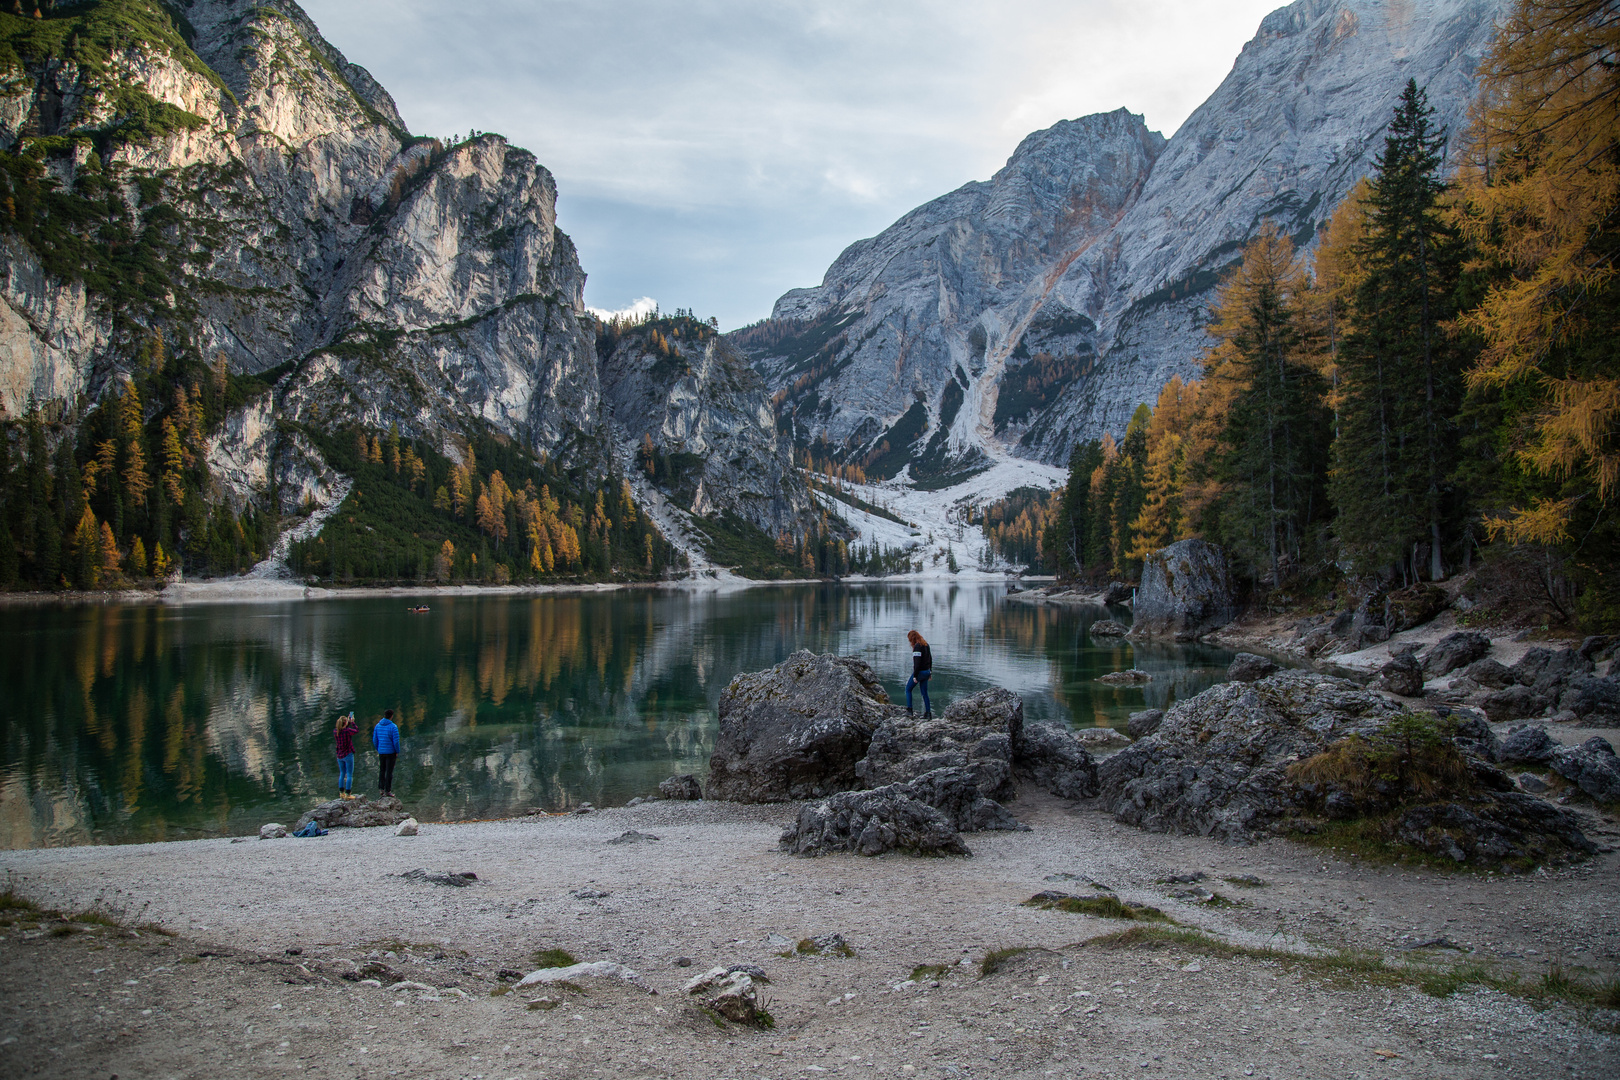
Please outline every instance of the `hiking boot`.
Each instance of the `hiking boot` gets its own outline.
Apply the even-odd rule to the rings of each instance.
[[[923,715],[923,719],[927,720],[933,718],[932,714],[931,709],[926,709]]]
[[[909,719],[914,715],[912,708],[908,706],[906,709],[906,713]]]

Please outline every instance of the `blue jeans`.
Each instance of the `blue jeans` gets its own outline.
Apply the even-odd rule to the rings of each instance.
[[[340,791],[347,792],[352,790],[354,767],[354,753],[337,758],[339,770],[339,785]]]
[[[912,675],[906,686],[906,695],[907,709],[912,710],[912,690],[914,686],[920,686],[925,712],[931,712],[931,705],[929,697],[928,684],[931,677],[931,669]]]

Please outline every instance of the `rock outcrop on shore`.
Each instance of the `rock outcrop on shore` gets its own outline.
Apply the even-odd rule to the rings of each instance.
[[[1489,726],[1476,717],[1444,717],[1406,711],[1383,696],[1342,679],[1301,671],[1282,671],[1251,683],[1222,683],[1168,710],[1157,732],[1103,761],[1100,771],[1103,802],[1119,820],[1151,830],[1207,835],[1234,842],[1251,842],[1273,832],[1309,835],[1343,824],[1354,825],[1358,838],[1384,848],[1484,865],[1564,859],[1594,852],[1570,811],[1514,790],[1512,781],[1490,764],[1501,752]],[[1580,758],[1582,775],[1595,755]]]
[[[299,819],[293,831],[301,830],[312,821],[324,828],[395,826],[411,817],[397,796],[381,796],[373,799],[363,796],[350,800],[331,800],[320,804],[303,814]]]
[[[1144,562],[1142,576],[1133,609],[1134,615],[1131,638],[1169,638],[1189,641],[1231,622],[1239,614],[1224,550],[1203,540],[1191,539],[1175,543],[1150,554]]]
[[[801,810],[798,822],[783,835],[783,847],[799,855],[846,851],[868,854],[897,849],[920,853],[966,853],[965,844],[940,840],[941,832],[1024,828],[999,802],[1016,798],[1021,780],[1066,798],[1088,798],[1097,793],[1097,766],[1075,734],[1054,726],[1025,727],[1022,699],[1005,689],[989,688],[947,705],[938,717],[922,718],[891,704],[870,667],[857,659],[797,652],[770,670],[736,676],[721,697],[719,730],[706,794],[709,798],[745,802],[823,799]]]
[[[856,768],[881,723],[895,711],[873,670],[864,662],[855,658],[813,654],[803,649],[769,670],[736,676],[724,690],[719,703],[719,728],[705,792],[708,798],[750,803],[822,797],[863,786]]]

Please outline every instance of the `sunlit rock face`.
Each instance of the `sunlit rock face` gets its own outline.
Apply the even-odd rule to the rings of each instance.
[[[1268,15],[1219,88],[1167,142],[1125,110],[1069,120],[1027,137],[994,179],[966,186],[917,209],[874,238],[850,245],[817,288],[793,290],[777,301],[770,323],[735,335],[773,390],[783,391],[796,438],[805,444],[824,437],[845,460],[868,461],[891,473],[908,464],[914,479],[950,478],[1001,452],[1062,464],[1077,440],[1122,432],[1137,404],[1152,403],[1170,375],[1195,375],[1212,289],[1266,220],[1276,221],[1307,249],[1340,200],[1372,167],[1397,97],[1409,78],[1426,87],[1439,124],[1461,134],[1477,67],[1507,0],[1303,0]],[[883,442],[901,454],[884,460]]]
[[[239,374],[266,374],[274,389],[245,404],[213,433],[207,450],[215,497],[239,508],[275,490],[285,515],[328,503],[347,487],[322,458],[315,435],[359,424],[428,439],[456,459],[464,437],[488,433],[600,480],[628,447],[614,445],[603,400],[603,359],[596,353],[597,321],[583,308],[584,273],[572,241],[556,227],[556,181],[532,154],[490,134],[452,145],[410,134],[386,90],[324,40],[300,7],[286,0],[190,0],[169,10],[154,0],[131,0],[147,28],[126,33],[102,73],[57,58],[36,63],[0,91],[0,152],[40,136],[75,137],[129,124],[128,101],[183,111],[180,121],[100,155],[89,143],[47,162],[66,189],[93,174],[122,169],[129,214],[168,214],[167,236],[183,256],[169,261],[170,288],[147,303],[89,292],[16,237],[0,238],[0,417],[19,417],[32,401],[71,424],[136,369],[155,335]],[[752,521],[801,533],[814,514],[807,492],[781,490],[791,465],[756,375],[728,350],[704,369],[717,375],[676,385],[668,407],[715,445],[737,427],[734,451],[716,455],[705,511],[736,509]],[[646,394],[633,365],[616,374],[639,385],[613,388],[624,402]]]

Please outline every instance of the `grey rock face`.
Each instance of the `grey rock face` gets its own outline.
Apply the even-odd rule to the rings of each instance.
[[[1174,543],[1147,556],[1135,604],[1131,637],[1189,640],[1230,623],[1238,613],[1224,550],[1203,540],[1191,539]]]
[[[950,705],[937,719],[925,720],[901,714],[889,715],[873,733],[865,758],[855,765],[855,774],[865,786],[872,788],[912,780],[937,769],[964,768],[970,772],[980,793],[988,798],[1006,800],[1017,796],[1013,772],[1014,742],[1023,728],[1022,700],[1008,691],[992,688]]]
[[[1489,635],[1476,631],[1460,631],[1449,634],[1434,645],[1424,656],[1422,661],[1424,673],[1432,678],[1444,675],[1458,668],[1465,667],[1489,654],[1491,645]]]
[[[1252,682],[1276,672],[1279,666],[1271,659],[1248,653],[1239,653],[1229,666],[1226,673],[1229,681]]]
[[[857,457],[883,441],[921,394],[922,430],[906,444],[914,475],[973,465],[991,444],[1060,466],[1077,440],[1122,432],[1137,404],[1153,401],[1171,374],[1196,375],[1195,359],[1207,346],[1202,317],[1221,273],[1268,219],[1308,246],[1341,198],[1370,170],[1395,101],[1409,77],[1426,87],[1440,124],[1460,133],[1474,92],[1474,72],[1507,0],[1443,0],[1395,7],[1376,0],[1300,0],[1267,16],[1219,88],[1166,143],[1125,111],[1070,120],[1028,137],[997,175],[918,208],[876,237],[850,245],[816,288],[790,291],[777,302],[768,334],[755,333],[745,345],[773,390],[786,389],[796,435],[806,441],[822,436]]]
[[[1098,792],[1098,768],[1090,753],[1073,732],[1048,724],[1033,724],[1025,727],[1015,746],[1015,770],[1020,777],[1058,797],[1075,799],[1094,798]]]
[[[858,659],[815,654],[802,650],[767,671],[737,675],[723,692],[719,704],[719,725],[706,793],[709,798],[742,802],[765,802],[818,797],[860,786],[856,768],[881,723],[896,712],[871,667]]]
[[[1133,739],[1143,738],[1156,732],[1162,723],[1165,714],[1163,710],[1151,709],[1130,714],[1127,723],[1127,731]]]
[[[1594,736],[1578,747],[1561,748],[1552,755],[1551,764],[1553,771],[1573,782],[1592,799],[1605,803],[1620,802],[1620,761],[1609,741]]]
[[[636,450],[646,441],[660,456],[685,464],[667,481],[665,493],[678,508],[697,516],[730,510],[773,536],[785,531],[796,538],[816,512],[809,490],[793,466],[791,441],[779,433],[763,382],[728,342],[712,336],[698,342],[671,336],[665,342],[670,355],[650,350],[644,337],[631,333],[604,359],[601,376],[603,395],[620,446]]]
[[[662,798],[670,800],[693,801],[703,798],[702,786],[697,776],[690,774],[682,774],[667,778],[658,785],[659,794]]]

